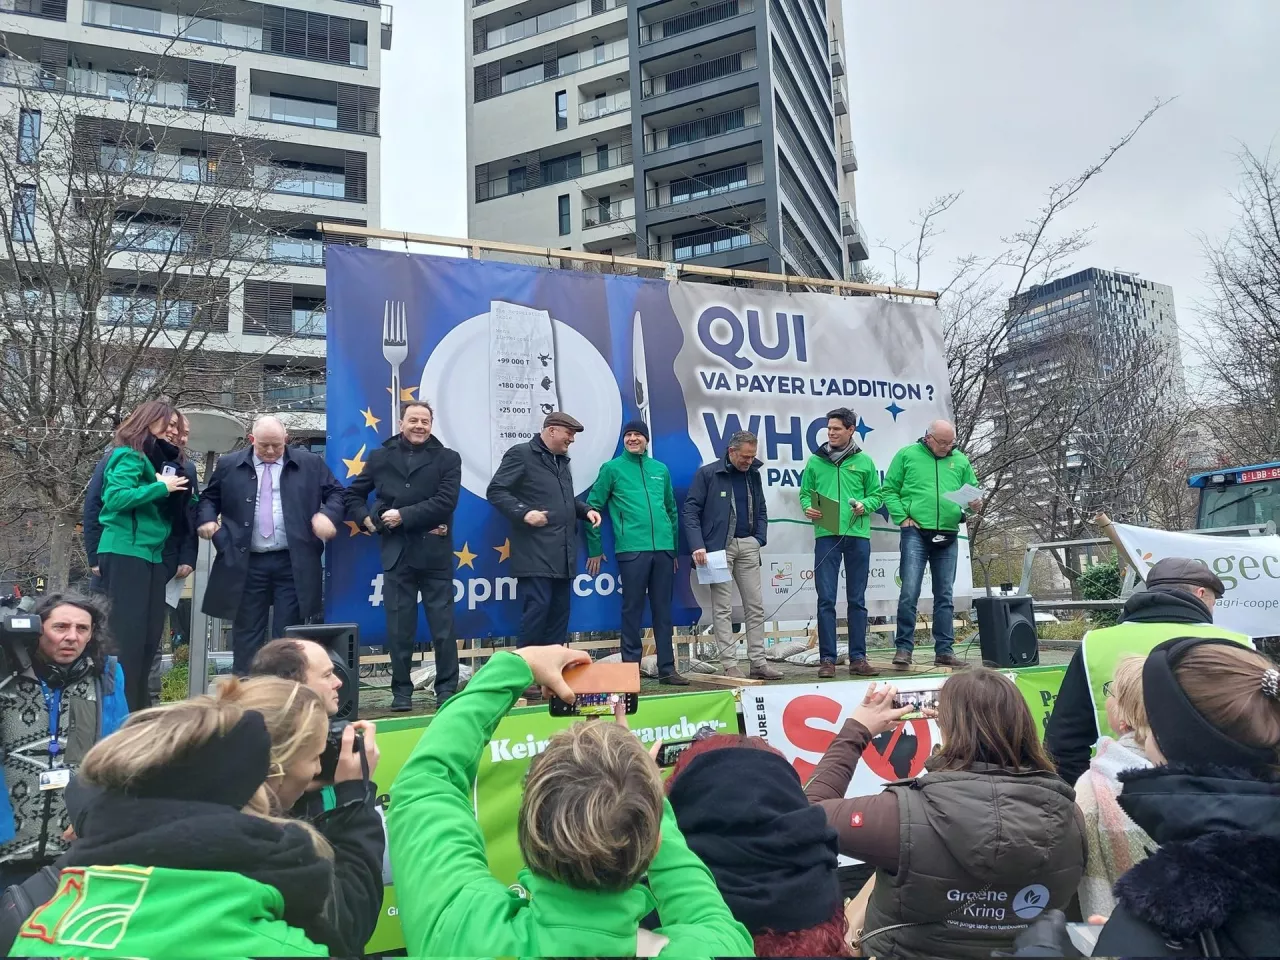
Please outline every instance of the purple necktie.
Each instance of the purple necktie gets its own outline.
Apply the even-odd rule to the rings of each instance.
[[[272,473],[273,463],[264,463],[262,481],[261,479],[258,501],[258,526],[260,534],[264,540],[271,540],[274,536],[273,483]]]

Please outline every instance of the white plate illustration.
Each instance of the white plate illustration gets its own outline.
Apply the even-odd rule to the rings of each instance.
[[[435,407],[434,434],[447,446],[459,452],[462,460],[462,486],[482,499],[498,463],[491,460],[490,435],[494,428],[490,418],[489,386],[490,381],[489,313],[485,312],[460,323],[441,340],[425,364],[418,396],[427,400]],[[614,456],[622,423],[622,406],[618,386],[608,362],[587,338],[563,322],[552,319],[559,381],[558,391],[562,410],[578,419],[585,427],[569,450],[575,493],[581,494],[593,483],[602,465]]]

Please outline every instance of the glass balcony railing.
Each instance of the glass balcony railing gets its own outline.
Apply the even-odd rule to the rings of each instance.
[[[325,338],[327,330],[327,313],[323,310],[315,310],[293,309],[291,313],[291,328],[294,335],[309,338]]]
[[[680,178],[646,191],[647,209],[657,209],[730,192],[764,183],[764,166],[760,161],[721,170],[708,172],[695,177]]]
[[[100,168],[106,172],[124,175],[129,174],[168,180],[191,182],[211,181],[213,169],[206,159],[148,150],[132,149],[126,146],[115,146],[103,145],[100,149],[99,160]]]
[[[757,52],[754,48],[691,65],[668,73],[642,80],[641,97],[647,99],[755,68],[757,64]]]
[[[251,94],[250,99],[250,117],[254,119],[273,121],[327,129],[337,129],[337,104],[301,100],[277,95]]]
[[[74,93],[134,103],[144,103],[176,108],[199,107],[197,103],[190,101],[188,95],[188,85],[184,82],[159,80],[134,74],[84,69],[72,67],[67,70],[67,90]]]
[[[638,41],[643,45],[681,34],[737,16],[753,12],[755,8],[755,0],[722,0],[699,9],[695,8],[684,13],[653,22],[641,22]]]
[[[751,105],[745,107],[659,129],[645,134],[644,147],[646,154],[681,145],[703,141],[739,130],[757,126],[762,122],[759,105]]]
[[[33,88],[44,86],[52,87],[52,77],[45,78],[48,82],[42,83],[42,75],[39,64],[18,59],[14,57],[0,58],[0,84]]]
[[[579,108],[579,122],[587,122],[631,109],[631,96],[629,91],[624,91],[616,94],[609,95],[580,103]]]
[[[626,57],[629,53],[629,41],[625,38],[613,42],[597,44],[587,49],[567,54],[558,58],[556,74],[547,77],[545,64],[540,63],[504,74],[501,80],[501,93],[507,93]]]
[[[568,24],[627,5],[627,0],[576,0],[578,1],[520,21],[488,31],[485,50],[489,50],[557,29]]]
[[[509,171],[507,175],[477,184],[477,203],[543,186],[547,186],[595,173],[610,170],[632,163],[633,158],[632,147],[628,146],[581,155],[572,155],[544,161],[536,171],[539,175],[538,182],[531,183],[525,168],[521,167]]]
[[[114,325],[151,327],[158,323],[167,328],[180,329],[191,327],[197,309],[193,302],[181,300],[159,300],[155,297],[112,294],[102,299],[107,323]]]
[[[272,378],[265,378],[263,384],[263,401],[270,406],[287,406],[293,410],[324,410],[326,386],[324,382],[300,382],[295,380]]]
[[[192,249],[194,239],[179,226],[155,223],[128,223],[112,225],[113,248],[122,251],[145,252],[168,254],[184,253]]]
[[[89,25],[243,49],[272,53],[271,44],[264,41],[264,30],[259,26],[235,23],[216,18],[181,15],[164,11],[106,0],[84,0],[83,24]],[[368,63],[368,49],[366,44],[352,42],[348,44],[350,65],[366,67]],[[304,56],[309,59],[331,62],[326,57]]]
[[[290,168],[273,165],[257,165],[255,169],[255,181],[259,186],[278,193],[339,199],[345,199],[345,175],[341,173]]]

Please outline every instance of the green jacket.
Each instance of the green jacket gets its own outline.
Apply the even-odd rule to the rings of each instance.
[[[393,783],[387,818],[390,854],[408,955],[507,956],[635,956],[639,921],[656,907],[664,925],[656,932],[669,940],[661,955],[753,956],[752,936],[730,914],[709,871],[688,848],[669,804],[664,804],[661,847],[648,872],[649,890],[640,885],[618,894],[577,890],[524,871],[519,880],[530,896],[525,899],[492,876],[487,861],[484,840],[472,807],[472,790],[481,757],[498,724],[533,678],[527,663],[513,653],[499,652],[437,713]]]
[[[155,467],[143,453],[122,445],[111,453],[104,476],[100,519],[102,530],[97,552],[137,557],[152,563],[161,563],[164,544],[170,533],[171,524],[161,508],[169,493],[165,484],[157,479]]]
[[[900,449],[892,460],[881,491],[884,503],[894,523],[900,525],[909,517],[923,529],[955,532],[962,520],[963,508],[945,498],[944,494],[958,490],[966,484],[978,485],[978,480],[968,459],[961,451],[954,449],[945,457],[939,458],[920,440]]]
[[[863,450],[855,449],[837,463],[831,461],[829,444],[825,443],[808,460],[802,477],[799,498],[802,508],[807,509],[814,505],[812,496],[816,493],[835,501],[839,504],[838,534],[844,536],[851,536],[869,539],[871,531],[871,515],[883,505],[879,474],[872,459]],[[861,516],[855,516],[849,502],[850,498],[862,502],[866,512]],[[815,521],[815,537],[819,538],[837,535],[832,531],[818,526]]]
[[[593,485],[588,501],[590,508],[602,511],[607,507],[614,533],[614,548],[616,553],[652,551],[677,551],[678,510],[669,471],[665,464],[647,455],[637,455],[624,451],[621,455],[605,463]],[[588,557],[602,555],[601,531],[588,525],[586,533]]]
[[[127,866],[64,867],[56,896],[33,912],[20,930],[11,950],[11,956],[140,957],[327,957],[329,952],[283,921],[284,902],[279,890],[236,873]]]

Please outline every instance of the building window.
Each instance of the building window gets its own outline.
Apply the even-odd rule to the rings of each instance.
[[[12,239],[17,242],[31,242],[34,238],[34,228],[36,204],[36,187],[32,185],[18,185],[14,197],[14,205],[12,214],[11,231]]]
[[[568,123],[568,114],[567,91],[560,91],[555,94],[556,126],[557,131],[562,131],[567,129]]]
[[[564,236],[571,234],[570,207],[570,195],[563,195],[558,198],[558,207],[559,235]]]
[[[36,162],[39,153],[41,124],[41,112],[37,110],[30,110],[24,108],[20,110],[18,151],[17,156],[18,162],[22,164],[30,164]]]

